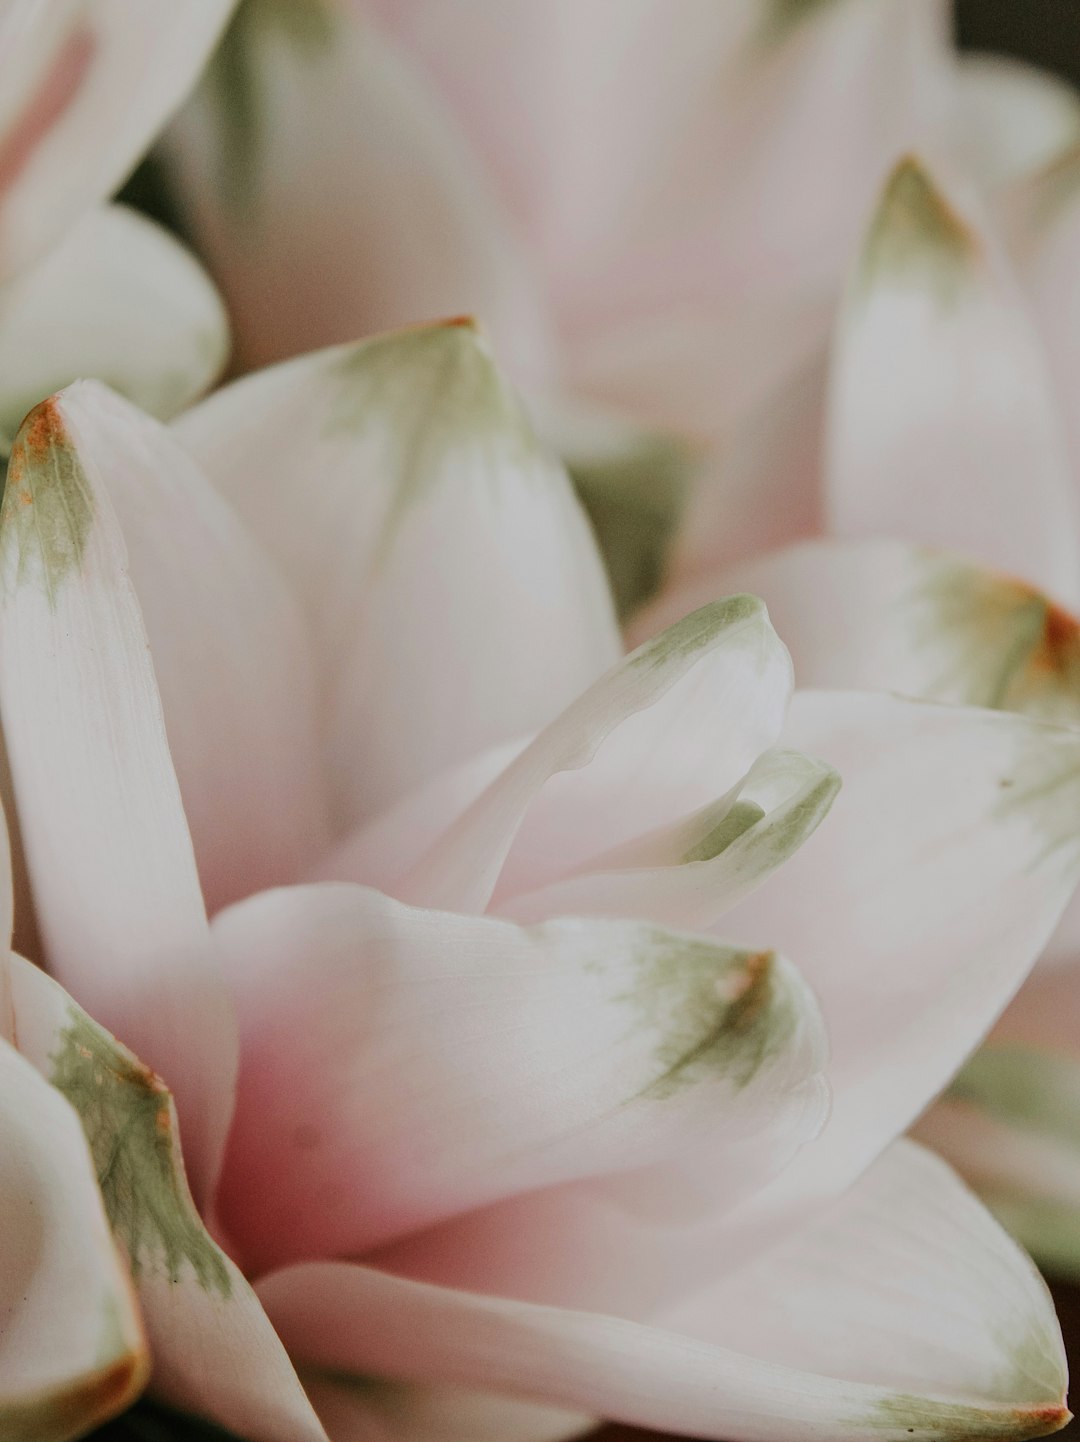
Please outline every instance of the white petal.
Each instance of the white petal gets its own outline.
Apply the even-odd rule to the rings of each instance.
[[[109,195],[122,181],[192,85],[221,32],[234,0],[186,0],[182,6],[159,0],[55,0],[34,4],[25,2],[7,6],[0,28],[0,68],[6,96],[0,111],[0,268],[7,279],[57,241],[81,212]]]
[[[101,478],[119,519],[132,580],[146,625],[168,738],[208,909],[213,910],[254,890],[296,879],[328,843],[328,801],[320,755],[317,702],[309,636],[280,572],[169,431],[94,382],[68,389],[56,402],[81,464]]]
[[[230,387],[184,417],[178,431],[218,485],[285,568],[313,621],[328,693],[330,755],[341,823],[348,825],[444,767],[545,723],[620,654],[610,598],[592,533],[561,469],[536,440],[522,410],[473,325],[463,322],[410,331],[283,365]]]
[[[1060,421],[1055,409],[1048,375],[1016,284],[990,238],[979,234],[969,216],[956,210],[915,162],[903,162],[889,182],[851,284],[833,359],[829,425],[827,510],[831,529],[844,537],[891,536],[947,547],[1034,582],[1067,605],[1080,602],[1080,526]]]
[[[126,207],[111,205],[90,210],[48,256],[0,290],[0,427],[12,436],[24,415],[40,400],[82,376],[97,376],[159,418],[168,418],[191,403],[218,376],[228,352],[228,325],[220,300],[195,260],[165,232]]]
[[[1005,55],[977,54],[956,57],[956,111],[951,126],[954,142],[967,166],[984,186],[1006,185],[1055,160],[1064,150],[1080,141],[1080,102],[1072,85],[1047,71]]]
[[[207,1233],[188,1191],[173,1100],[161,1080],[83,1011],[41,970],[16,956],[13,974],[16,1016],[22,1051],[68,1100],[79,1115],[97,1168],[107,1215],[135,1279],[153,1354],[155,1393],[177,1407],[271,1442],[327,1442],[280,1342],[242,1274]]]
[[[821,1122],[824,1093],[815,1079],[825,1057],[816,1006],[791,967],[768,952],[733,951],[721,943],[629,922],[565,920],[526,930],[496,919],[411,910],[370,890],[338,884],[267,892],[220,915],[213,933],[235,996],[242,1035],[241,1082],[221,1197],[223,1221],[256,1268],[303,1256],[355,1255],[402,1233],[499,1197],[574,1177],[639,1166],[709,1140],[714,1149],[736,1148],[747,1135],[784,1157]]]
[[[478,1385],[649,1427],[707,1438],[734,1435],[749,1442],[818,1442],[823,1436],[894,1441],[950,1435],[1025,1439],[1057,1430],[1066,1422],[1064,1357],[1050,1299],[1032,1266],[939,1162],[909,1144],[900,1144],[825,1218],[790,1243],[778,1276],[767,1261],[757,1265],[766,1287],[729,1283],[739,1309],[719,1316],[704,1298],[707,1324],[734,1337],[738,1350],[677,1329],[643,1325],[600,1314],[541,1306],[425,1285],[346,1263],[312,1263],[282,1270],[260,1282],[259,1293],[294,1354],[325,1369],[460,1386]]]
[[[31,1065],[0,1039],[0,1202],[5,1220],[0,1236],[0,1314],[5,1318],[0,1343],[0,1434],[17,1442],[68,1442],[129,1405],[144,1385],[150,1368],[146,1345],[127,1274],[110,1235],[95,1174],[78,1119],[59,1093],[42,1081]]]
[[[989,1028],[1037,958],[1076,882],[1080,853],[1075,817],[1080,798],[1080,732],[1046,726],[1012,715],[903,701],[878,694],[802,692],[794,698],[786,740],[828,759],[845,780],[828,822],[783,868],[723,919],[725,937],[759,935],[762,923],[799,965],[821,999],[830,1034],[833,1110],[824,1131],[742,1218],[749,1235],[767,1241],[816,1199],[837,1195],[936,1095]]]
[[[790,659],[770,626],[763,605],[750,596],[734,596],[701,609],[638,649],[594,684],[507,766],[501,776],[467,809],[394,888],[406,900],[458,910],[484,910],[510,853],[502,883],[507,896],[552,881],[617,845],[673,821],[727,793],[777,736],[791,689]]]
[[[766,752],[751,769],[735,797],[728,797],[684,820],[596,859],[584,870],[537,891],[516,895],[503,902],[498,911],[521,922],[559,915],[601,915],[640,919],[696,930],[710,930],[724,914],[792,855],[823,821],[841,784],[835,770],[795,752]]]
[[[206,921],[190,838],[169,751],[143,622],[127,571],[123,541],[102,475],[91,461],[84,467],[59,400],[38,406],[21,430],[10,464],[0,523],[0,705],[38,913],[51,967],[73,993],[144,1052],[175,1088],[199,1187],[208,1184],[228,1125],[235,1067],[235,1033],[227,996],[208,954]]]

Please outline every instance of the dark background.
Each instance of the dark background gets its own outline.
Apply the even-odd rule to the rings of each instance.
[[[1022,56],[1058,73],[1080,85],[1080,0],[956,0],[957,27],[961,44],[971,48],[999,51]],[[175,1420],[146,1405],[99,1432],[87,1442],[205,1442],[224,1435]],[[1054,1292],[1076,1382],[1073,1405],[1080,1414],[1080,1287],[1056,1286]],[[649,1442],[653,1435],[613,1427],[600,1434],[604,1442]],[[158,214],[163,208],[159,197],[138,191],[130,197]],[[1059,1435],[1080,1442],[1080,1417]],[[139,175],[132,189],[152,182]]]

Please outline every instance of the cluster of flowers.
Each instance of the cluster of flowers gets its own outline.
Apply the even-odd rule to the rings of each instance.
[[[0,702],[3,794],[0,988],[0,1439],[59,1442],[85,1435],[142,1393],[255,1442],[557,1442],[613,1420],[690,1436],[760,1442],[1041,1437],[1067,1422],[1065,1357],[1049,1292],[1016,1237],[1048,1268],[1080,1272],[1080,627],[1080,421],[1069,399],[1080,370],[1080,100],[1045,76],[952,53],[945,0],[159,0],[8,0],[0,9]],[[214,278],[160,226],[107,198],[159,135],[158,158],[184,231]],[[231,347],[237,379],[213,391]]]

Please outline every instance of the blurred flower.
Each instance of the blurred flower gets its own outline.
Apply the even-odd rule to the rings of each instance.
[[[813,352],[826,333],[848,260],[886,169],[905,148],[918,144],[958,147],[959,92],[947,0],[681,0],[679,6],[642,0],[246,0],[200,92],[170,133],[168,151],[187,223],[229,304],[243,367],[373,331],[466,311],[480,315],[545,432],[568,460],[602,538],[624,607],[650,589],[691,463],[756,399]]]
[[[1080,734],[1018,717],[850,692],[791,693],[791,667],[760,603],[741,595],[712,603],[622,658],[598,555],[565,475],[539,444],[473,328],[453,323],[314,354],[238,382],[165,428],[97,384],[82,382],[35,409],[16,441],[0,523],[0,701],[24,853],[49,975],[14,955],[0,973],[2,1186],[0,1418],[19,1435],[62,1439],[125,1401],[146,1373],[145,1323],[160,1396],[264,1442],[367,1437],[565,1438],[605,1416],[704,1437],[893,1439],[939,1434],[1034,1437],[1063,1423],[1064,1361],[1048,1295],[1029,1262],[938,1159],[898,1137],[985,1031],[1040,950],[1079,874]],[[137,1304],[107,1237],[105,1215],[128,1261]]]
[[[234,7],[231,0],[187,0],[181,5],[146,4],[144,0],[11,0],[0,15],[0,336],[0,456],[6,458],[15,429],[31,405],[80,375],[98,375],[160,417],[171,416],[191,402],[218,374],[228,350],[227,323],[218,297],[195,261],[167,234],[124,206],[103,203],[129,172],[195,81]]]

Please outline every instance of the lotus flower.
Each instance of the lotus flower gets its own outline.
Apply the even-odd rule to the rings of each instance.
[[[196,262],[166,233],[124,206],[103,203],[127,174],[194,83],[233,8],[232,0],[186,0],[178,6],[134,0],[11,0],[0,9],[0,76],[4,98],[0,108],[0,453],[6,458],[18,423],[33,404],[80,375],[99,375],[157,416],[171,416],[191,402],[218,374],[228,348],[227,326],[219,299]]]
[[[12,953],[3,969],[1,1418],[9,1436],[67,1438],[124,1402],[145,1379],[148,1338],[159,1396],[262,1442],[381,1437],[559,1438],[606,1417],[697,1435],[762,1439],[1038,1436],[1063,1424],[1064,1359],[1047,1292],[1028,1260],[941,1161],[899,1136],[1000,1012],[1047,938],[1079,874],[1080,733],[1009,714],[845,692],[800,693],[761,603],[742,595],[711,603],[624,658],[598,553],[564,473],[540,446],[475,329],[455,322],[317,353],[231,385],[166,428],[95,382],[81,382],[36,408],[18,434],[0,521],[0,697],[19,831],[47,972]]]

